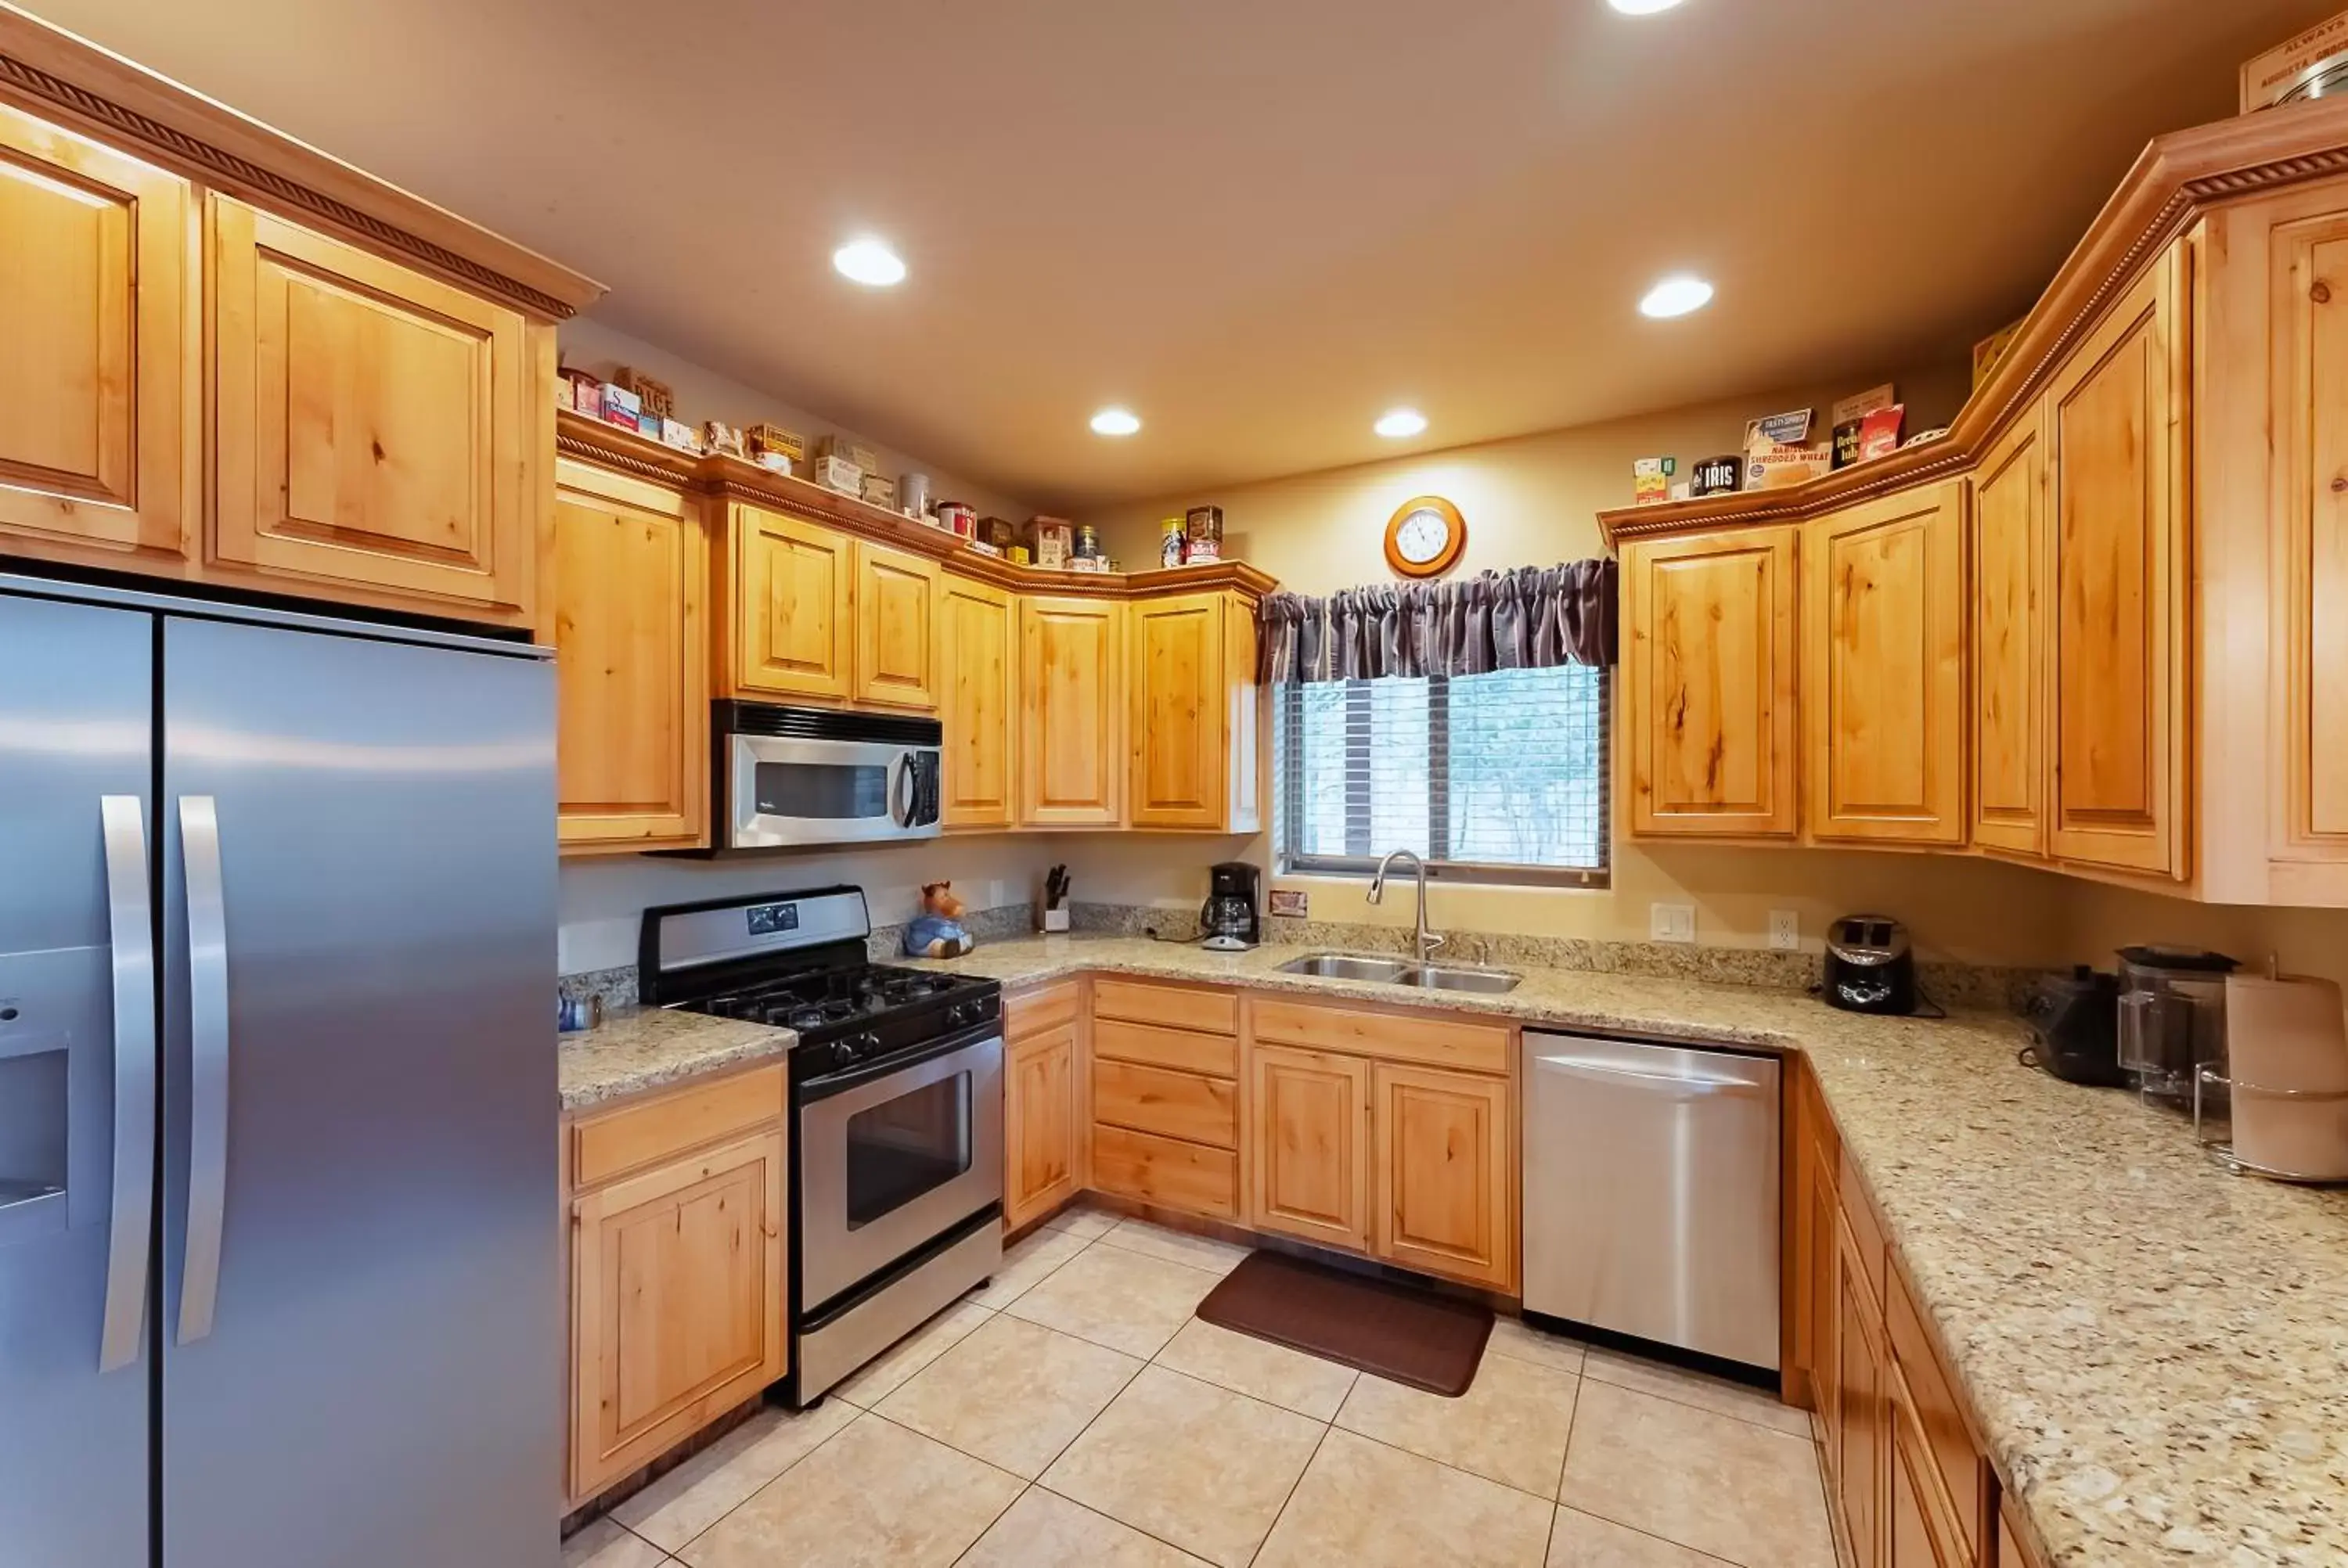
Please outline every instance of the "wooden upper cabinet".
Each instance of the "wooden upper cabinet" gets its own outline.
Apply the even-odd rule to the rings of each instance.
[[[1014,823],[1013,731],[1016,664],[1014,603],[1002,589],[948,575],[940,583],[937,659],[940,713],[943,733],[942,822],[947,829],[1008,829]]]
[[[1802,545],[1805,660],[1802,703],[1807,721],[1807,831],[1816,839],[1947,845],[1964,843],[1964,486],[1952,481],[1860,504],[1810,523]]]
[[[731,506],[731,664],[725,671],[736,694],[843,702],[852,697],[856,648],[854,594],[856,541],[831,530],[784,515],[737,503]]]
[[[1021,602],[1019,822],[1027,826],[1117,826],[1122,821],[1124,802],[1123,733],[1126,605],[1114,600],[1083,598],[1032,598]]]
[[[2273,345],[2276,415],[2271,426],[2279,447],[2283,597],[2277,640],[2283,735],[2272,854],[2284,862],[2348,859],[2348,212],[2283,226],[2275,235],[2271,320],[2281,340]]]
[[[2046,850],[2048,596],[2052,548],[2042,411],[2033,410],[1987,452],[1973,479],[1972,643],[1973,651],[1973,838],[1984,848],[2035,856]]]
[[[566,851],[703,846],[707,843],[708,670],[704,614],[708,576],[703,528],[693,503],[675,491],[566,460],[559,464],[551,602],[557,675],[558,835]]]
[[[787,1136],[779,1130],[674,1162],[572,1201],[573,1345],[571,1496],[586,1498],[648,1461],[788,1370],[785,1208]]]
[[[1625,544],[1622,577],[1629,639],[1626,755],[1631,792],[1631,829],[1640,835],[1788,838],[1797,830],[1796,697],[1797,528],[1789,526],[1746,528],[1733,533]]]
[[[1220,592],[1207,592],[1142,600],[1130,606],[1130,823],[1138,827],[1251,831],[1256,790],[1252,620],[1244,603]]]
[[[1246,1221],[1250,1226],[1359,1252],[1370,1250],[1370,1063],[1357,1058],[1259,1044],[1250,1052],[1251,1081],[1249,1100],[1251,1173]]]
[[[1509,1291],[1515,1288],[1517,1271],[1514,1212],[1516,1163],[1509,1081],[1377,1061],[1372,1065],[1374,1148],[1374,1237],[1375,1256],[1399,1266]]]
[[[196,426],[194,280],[188,271],[191,193],[185,182],[0,105],[0,548],[40,553],[45,543],[177,558],[188,550],[201,461]]]
[[[2183,542],[2188,445],[2184,425],[2190,369],[2185,337],[2186,251],[2175,247],[2116,303],[2058,374],[2048,393],[2047,423],[2055,552],[2053,729],[2055,763],[2050,845],[2055,857],[2110,868],[2183,877],[2189,874],[2186,839],[2189,603]]]
[[[940,674],[937,638],[941,569],[935,560],[860,540],[855,542],[854,613],[856,639],[854,700],[860,704],[933,712],[939,707]]]
[[[217,194],[210,206],[216,492],[209,559],[230,569],[433,600],[447,613],[530,610],[534,578],[541,413],[548,397],[538,379],[553,368],[519,313]]]
[[[1014,1041],[1006,1048],[1004,1088],[1004,1228],[1014,1230],[1072,1198],[1081,1184],[1078,1153],[1081,1122],[1076,1024],[1070,1020]]]

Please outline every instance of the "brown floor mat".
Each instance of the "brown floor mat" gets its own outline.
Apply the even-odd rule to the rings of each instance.
[[[1241,1261],[1200,1304],[1196,1316],[1209,1323],[1305,1352],[1443,1396],[1463,1396],[1473,1379],[1493,1323],[1493,1312],[1480,1305],[1437,1296],[1261,1249]]]

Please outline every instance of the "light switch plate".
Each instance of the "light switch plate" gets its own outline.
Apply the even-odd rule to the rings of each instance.
[[[1659,902],[1651,905],[1651,938],[1658,942],[1691,945],[1695,942],[1695,906],[1689,904],[1667,904]]]
[[[1800,944],[1799,919],[1797,911],[1779,909],[1769,911],[1769,945],[1774,950],[1798,950]]]

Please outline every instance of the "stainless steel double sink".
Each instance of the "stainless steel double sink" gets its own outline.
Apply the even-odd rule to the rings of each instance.
[[[1429,964],[1401,958],[1321,953],[1300,958],[1278,966],[1280,972],[1313,977],[1391,984],[1433,989],[1494,994],[1513,990],[1522,977],[1511,972],[1486,968]]]

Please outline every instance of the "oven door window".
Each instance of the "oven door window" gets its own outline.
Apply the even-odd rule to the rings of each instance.
[[[847,1219],[850,1231],[860,1229],[970,1171],[973,1158],[972,1074],[965,1071],[914,1090],[850,1116],[847,1123]]]
[[[755,807],[759,815],[806,821],[882,819],[891,816],[890,787],[893,770],[891,763],[843,764],[761,761],[755,767]]]

